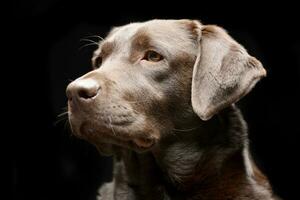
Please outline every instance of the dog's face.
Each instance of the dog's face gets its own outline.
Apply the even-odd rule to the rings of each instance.
[[[163,137],[171,133],[174,128],[188,126],[199,118],[206,120],[228,105],[235,102],[249,91],[255,83],[265,72],[258,61],[248,55],[246,51],[229,37],[224,31],[216,27],[204,27],[199,22],[187,20],[154,20],[148,22],[131,24],[113,29],[105,40],[101,41],[92,59],[94,70],[75,80],[68,86],[67,91],[69,110],[69,119],[74,134],[95,144],[103,151],[114,145],[121,146],[139,151],[149,149]]]

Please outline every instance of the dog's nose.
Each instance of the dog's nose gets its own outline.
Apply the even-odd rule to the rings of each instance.
[[[83,79],[81,80],[76,80],[69,84],[66,90],[66,94],[68,98],[69,101],[73,99],[73,98],[77,98],[81,100],[85,100],[90,99],[94,97],[99,93],[100,87],[100,86],[95,80],[91,79]]]

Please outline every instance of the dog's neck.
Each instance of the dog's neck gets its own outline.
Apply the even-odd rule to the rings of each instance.
[[[115,199],[137,199],[150,200],[154,199],[159,200],[163,200],[168,199],[165,190],[164,181],[162,177],[162,172],[158,166],[154,157],[151,152],[141,153],[137,153],[131,150],[121,148],[116,150],[114,158],[114,169],[113,173],[114,175],[115,191],[114,193]]]
[[[247,137],[247,127],[238,109],[233,106],[221,112],[219,115],[208,121],[203,123],[196,129],[188,131],[175,131],[172,135],[172,137],[163,138],[160,143],[153,151],[153,154],[158,164],[163,171],[169,181],[183,191],[192,189],[190,187],[199,187],[199,184],[205,185],[212,184],[221,174],[225,176],[224,173],[238,173],[241,175],[246,175],[253,172],[251,166],[248,162]],[[231,174],[226,174],[228,176]]]
[[[140,154],[128,150],[122,151],[119,161],[116,162],[117,165],[122,165],[115,174],[123,174],[116,177],[125,177],[125,179],[120,181],[128,184],[132,186],[140,197],[145,200],[150,194],[152,200],[154,195],[159,195],[154,199],[166,199],[162,196],[169,195],[174,199],[180,199],[189,196],[198,199],[223,199],[223,197],[232,195],[236,192],[246,191],[247,194],[251,189],[244,189],[256,181],[260,181],[262,185],[267,183],[263,176],[259,172],[256,168],[253,169],[249,158],[248,151],[247,127],[242,117],[240,112],[235,106],[228,108],[207,122],[202,123],[197,129],[186,131],[177,131],[165,138],[162,138],[160,142],[151,152]],[[251,196],[251,192],[247,195]],[[216,195],[222,195],[217,197]]]

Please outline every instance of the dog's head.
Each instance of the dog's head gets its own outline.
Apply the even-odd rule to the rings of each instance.
[[[94,70],[77,79],[68,85],[67,91],[69,110],[69,119],[74,134],[87,140],[106,150],[112,145],[127,147],[137,151],[149,149],[163,137],[171,133],[174,128],[181,127],[188,127],[196,118],[204,121],[209,119],[224,108],[234,103],[247,94],[261,77],[265,76],[266,72],[259,61],[249,55],[245,49],[231,38],[224,30],[217,26],[203,25],[199,21],[185,20],[153,20],[143,23],[135,23],[115,28],[109,33],[105,40],[101,41],[92,59]]]

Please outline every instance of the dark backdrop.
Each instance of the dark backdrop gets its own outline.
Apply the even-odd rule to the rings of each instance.
[[[44,200],[57,199],[90,200],[95,199],[96,191],[99,185],[111,179],[111,158],[101,157],[93,146],[71,136],[65,120],[59,121],[58,114],[63,112],[66,105],[65,89],[68,83],[91,69],[90,58],[95,46],[79,48],[85,44],[79,39],[92,35],[105,36],[112,26],[125,24],[129,22],[142,21],[154,18],[186,18],[199,19],[206,24],[217,24],[225,28],[234,38],[245,46],[251,54],[261,60],[268,72],[268,77],[258,83],[257,87],[239,103],[249,125],[251,144],[251,149],[259,165],[270,179],[275,191],[286,200],[297,199],[299,170],[299,119],[300,63],[299,16],[297,6],[284,2],[274,3],[264,6],[260,3],[244,1],[230,5],[217,3],[208,4],[207,1],[175,1],[168,5],[164,2],[142,1],[135,3],[122,2],[124,3],[85,0],[81,2],[50,0],[33,0],[15,3],[12,14],[15,21],[11,25],[14,32],[14,49],[11,53],[13,57],[9,66],[13,72],[12,81],[14,85],[13,93],[17,96],[13,102],[16,109],[11,120],[13,124],[10,131],[13,136],[13,156],[12,175],[13,197],[19,200],[26,199],[39,199]]]

